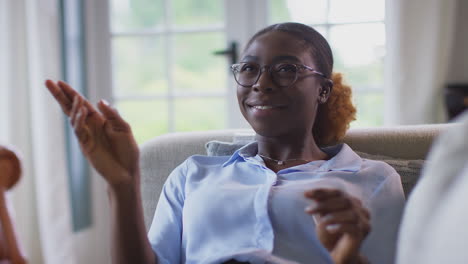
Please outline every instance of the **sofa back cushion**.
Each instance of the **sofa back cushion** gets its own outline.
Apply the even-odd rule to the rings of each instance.
[[[142,199],[145,217],[145,222],[148,229],[152,220],[162,187],[167,177],[171,171],[188,157],[195,154],[206,155],[205,143],[213,140],[224,141],[231,141],[240,134],[252,136],[253,131],[248,129],[226,129],[226,130],[195,132],[172,133],[157,137],[145,143],[140,147],[141,153],[140,159]],[[434,137],[451,125],[446,124],[440,125],[401,126],[390,128],[349,129],[343,141],[356,151],[387,156],[413,160],[424,159],[429,149]],[[404,178],[403,183],[409,181],[406,191],[411,190],[411,184],[415,181]]]

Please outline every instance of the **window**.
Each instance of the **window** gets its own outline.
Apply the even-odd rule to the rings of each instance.
[[[353,98],[357,107],[357,120],[352,123],[352,127],[363,126],[377,126],[383,124],[383,70],[385,50],[384,0],[357,0],[353,1],[345,0],[269,0],[269,23],[275,23],[287,21],[293,21],[311,25],[326,37],[332,48],[335,62],[333,70],[344,74],[345,81],[353,87]]]
[[[212,55],[214,51],[221,49],[225,46],[224,7],[222,1],[216,0],[158,0],[111,0],[111,29],[113,98],[119,110],[132,126],[138,142],[142,142],[160,134],[176,131],[218,129],[226,127],[226,102],[227,98],[226,87],[228,75],[226,58]]]
[[[346,81],[352,85],[359,118],[351,126],[374,126],[383,124],[383,62],[385,51],[384,0],[358,0],[354,1],[338,0],[211,0],[119,0],[97,1],[87,0],[88,20],[90,30],[90,67],[89,74],[94,90],[90,91],[91,99],[110,98],[133,128],[137,141],[141,143],[157,135],[177,131],[220,129],[228,127],[241,127],[246,125],[238,109],[235,97],[235,85],[229,71],[230,60],[225,56],[214,56],[213,52],[225,49],[234,41],[239,51],[253,33],[268,24],[286,21],[295,21],[309,24],[321,32],[329,40],[335,55],[335,71],[343,72]]]

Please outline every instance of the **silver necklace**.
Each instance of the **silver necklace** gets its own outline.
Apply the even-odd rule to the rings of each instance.
[[[309,160],[301,159],[292,159],[280,160],[274,159],[270,157],[259,154],[258,154],[260,157],[273,161],[277,163],[277,165],[286,165],[286,162],[293,161],[302,161],[309,162]]]

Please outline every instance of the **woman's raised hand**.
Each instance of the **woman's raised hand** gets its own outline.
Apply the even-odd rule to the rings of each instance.
[[[45,85],[61,107],[63,111],[68,117],[80,144],[82,152],[95,169],[105,178],[110,185],[116,185],[133,183],[134,184],[139,184],[139,169],[138,164],[139,156],[139,152],[137,144],[132,134],[129,124],[121,117],[117,111],[102,99],[97,105],[98,111],[94,108],[92,104],[84,98],[67,84],[61,81],[55,83],[51,80],[47,80]]]
[[[359,253],[362,242],[370,231],[370,214],[367,208],[363,206],[360,200],[345,193],[339,190],[329,189],[316,189],[305,192],[305,197],[313,200],[311,205],[306,208],[306,212],[314,217],[316,224],[316,230],[318,238],[324,246],[330,253],[332,258],[336,264],[356,264],[367,263],[366,259]]]

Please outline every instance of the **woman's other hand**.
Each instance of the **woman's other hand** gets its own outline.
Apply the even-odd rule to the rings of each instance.
[[[129,125],[119,114],[116,109],[112,107],[102,99],[97,105],[98,111],[93,107],[93,105],[63,81],[55,82],[47,79],[45,85],[61,107],[63,111],[68,117],[80,144],[82,152],[95,169],[104,177],[111,186],[130,183],[134,184],[138,184],[139,176],[138,166],[139,152],[137,144],[134,139]]]
[[[367,208],[363,206],[360,200],[345,193],[339,190],[329,189],[316,189],[305,192],[305,197],[312,200],[311,204],[305,209],[306,213],[312,215],[316,224],[316,231],[319,239],[326,249],[330,252],[331,256],[335,263],[342,264],[367,263],[364,257],[360,255],[359,250],[362,243],[370,230],[370,214]]]

